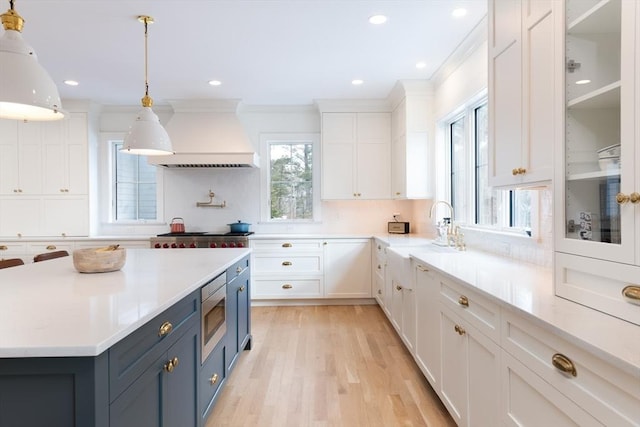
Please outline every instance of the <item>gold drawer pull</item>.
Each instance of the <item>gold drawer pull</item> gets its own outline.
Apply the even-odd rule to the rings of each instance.
[[[564,373],[569,374],[576,378],[577,372],[575,366],[571,360],[567,357],[559,353],[557,353],[552,356],[552,362],[553,366]]]
[[[176,357],[175,357],[164,364],[164,370],[167,372],[172,373],[175,368],[179,363],[179,359]]]
[[[291,289],[294,287],[290,284],[283,284],[282,287],[284,289]]]
[[[210,381],[210,385],[215,385],[218,381],[218,379],[219,377],[217,373],[214,373],[210,378],[209,383]]]
[[[46,248],[46,250],[55,250],[58,248],[54,245],[48,245]]]
[[[382,290],[378,289],[377,292],[379,295],[382,295]]]
[[[290,266],[293,264],[289,261],[283,261],[282,264],[284,266]]]
[[[243,285],[239,287],[238,291],[240,292],[244,292],[246,288],[245,287],[244,285]]]
[[[8,250],[8,246],[4,245],[0,245],[0,250]]]
[[[640,286],[631,285],[627,285],[622,291],[622,295],[626,298],[630,299],[632,301],[628,301],[635,304],[640,304]]]
[[[284,248],[288,248],[292,247],[292,244],[290,243],[283,243],[282,246]]]
[[[636,204],[640,203],[640,194],[636,192],[632,192],[630,195],[629,199],[631,203]]]
[[[237,267],[236,272],[238,274],[242,273],[243,269],[242,271],[242,267]]]
[[[381,270],[381,266],[379,263],[377,266],[378,271],[379,270]]]
[[[172,331],[173,327],[171,323],[167,321],[162,324],[159,329],[158,336],[163,337],[167,335]]]
[[[396,285],[396,290],[401,291],[403,290],[403,287],[400,285]]]
[[[513,168],[515,169],[512,169],[512,175],[515,176],[519,173],[518,169],[517,168]]]
[[[463,306],[464,307],[469,307],[469,301],[467,297],[463,295],[461,295],[458,300],[459,305]]]
[[[454,327],[454,330],[461,336],[465,334],[467,332],[462,327],[456,324]]]
[[[429,272],[429,269],[421,265],[417,265],[417,269],[423,272]]]

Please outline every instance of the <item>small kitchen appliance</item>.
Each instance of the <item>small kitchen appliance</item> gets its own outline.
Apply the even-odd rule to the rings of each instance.
[[[410,231],[410,223],[408,222],[403,222],[395,221],[393,222],[388,222],[388,233],[395,234],[408,234]]]
[[[171,233],[184,233],[185,231],[185,226],[184,221],[183,219],[179,217],[174,217],[176,218],[173,218],[170,224],[170,227]]]

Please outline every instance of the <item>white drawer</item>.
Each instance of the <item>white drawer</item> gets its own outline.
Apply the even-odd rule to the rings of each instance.
[[[269,273],[315,273],[320,274],[322,271],[322,256],[311,254],[307,256],[298,255],[292,256],[267,256],[260,254],[255,254],[253,266],[254,270],[254,274]]]
[[[319,298],[323,296],[322,283],[321,278],[313,279],[298,279],[292,280],[280,279],[252,279],[252,299],[268,299],[291,298]]]
[[[17,257],[24,255],[27,251],[27,244],[20,242],[6,242],[0,241],[0,259],[12,258]]]
[[[322,251],[323,245],[323,240],[305,239],[276,239],[274,240],[250,240],[250,246],[256,251],[267,251],[271,253],[274,251],[284,251],[287,253],[295,253],[303,251]]]
[[[450,308],[458,315],[469,322],[487,336],[496,342],[499,342],[500,312],[500,306],[496,303],[464,286],[457,283],[438,276],[440,289],[440,299],[444,305]]]
[[[511,312],[504,310],[503,315],[501,345],[504,349],[538,375],[605,425],[618,426],[640,426],[640,372],[631,373],[623,371],[554,334]],[[553,361],[556,356],[556,364],[564,362],[568,367],[575,367],[575,377],[570,373],[565,373],[555,367]],[[632,337],[620,337],[620,339],[635,339]]]
[[[575,427],[602,426],[603,424],[599,422],[584,410],[554,388],[513,357],[509,353],[502,351],[502,399],[504,403],[503,418],[503,425],[511,427],[534,426]]]
[[[640,301],[623,296],[623,290],[628,286],[636,286],[640,291],[640,267],[582,257],[560,253],[556,253],[555,258],[555,293],[559,296],[617,317],[640,326]]]

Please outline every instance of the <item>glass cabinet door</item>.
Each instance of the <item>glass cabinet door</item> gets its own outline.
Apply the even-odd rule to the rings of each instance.
[[[633,251],[633,241],[631,231],[625,229],[627,225],[632,228],[633,217],[626,214],[617,197],[625,185],[634,185],[622,169],[631,166],[621,159],[632,161],[634,140],[633,107],[633,72],[634,59],[633,40],[626,41],[624,13],[630,2],[623,0],[566,0],[565,73],[565,198],[565,239],[579,241],[569,245],[582,248],[576,252],[596,257],[618,259],[627,246]]]

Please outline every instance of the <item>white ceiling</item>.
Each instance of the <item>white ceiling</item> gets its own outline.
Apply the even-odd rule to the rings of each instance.
[[[138,105],[144,92],[144,26],[135,18],[139,15],[151,15],[156,23],[149,26],[149,72],[150,94],[157,105],[166,104],[166,100],[207,98],[238,99],[249,105],[308,105],[315,99],[350,99],[385,98],[398,79],[428,79],[486,14],[486,0],[158,0],[148,1],[112,0],[15,0],[15,9],[26,21],[23,35],[58,86],[63,99],[89,99],[104,105]],[[388,15],[388,22],[378,27],[368,23],[368,17],[375,14]],[[453,18],[451,12],[458,7],[464,7],[469,11],[463,18]],[[72,88],[62,83],[66,79],[75,79],[81,84]],[[214,88],[206,83],[213,78],[222,81],[222,85]],[[426,61],[426,69],[415,69],[417,61]],[[364,84],[355,87],[350,82],[356,78],[364,80]],[[10,7],[8,0],[3,0],[0,6],[2,12]]]

